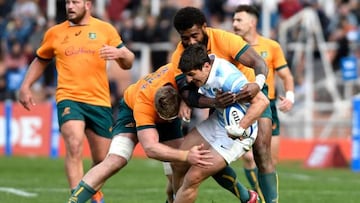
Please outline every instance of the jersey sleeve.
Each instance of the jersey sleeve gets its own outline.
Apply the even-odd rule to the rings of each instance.
[[[157,116],[152,103],[148,102],[136,102],[133,111],[134,115],[134,119],[136,123],[136,127],[151,126],[155,126],[156,121],[155,120],[155,119]]]
[[[180,61],[181,55],[183,53],[184,49],[180,41],[177,46],[175,51],[173,53],[171,57],[171,63],[174,70],[174,73],[176,81],[177,81],[185,77],[184,75],[178,66]]]
[[[219,41],[223,44],[221,46],[223,50],[228,50],[231,55],[231,57],[239,61],[240,56],[249,48],[249,44],[240,37],[232,33],[230,33],[224,32],[220,39],[217,41]]]
[[[108,40],[108,45],[120,48],[124,46],[123,42],[119,34],[118,35],[118,31],[110,24],[106,23],[107,27],[107,34],[109,37],[108,36],[109,42]]]
[[[49,30],[45,32],[44,37],[39,48],[37,49],[36,54],[38,57],[44,60],[50,60],[55,56],[54,53],[53,44],[55,37],[54,33],[55,33],[51,27]]]
[[[273,62],[273,67],[277,70],[281,69],[282,68],[287,67],[287,62],[281,47],[277,42],[274,42],[274,44],[272,52],[274,53]]]

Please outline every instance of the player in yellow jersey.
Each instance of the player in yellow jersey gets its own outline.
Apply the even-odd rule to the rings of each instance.
[[[175,14],[173,23],[175,28],[179,34],[181,39],[174,52],[171,60],[173,64],[178,64],[182,52],[189,44],[201,43],[206,46],[209,54],[213,54],[230,62],[237,66],[248,79],[250,83],[245,86],[239,94],[235,94],[221,91],[215,99],[204,98],[199,96],[196,91],[191,91],[192,87],[184,81],[185,76],[181,74],[180,70],[178,71],[177,82],[179,90],[181,94],[189,106],[196,107],[203,107],[225,106],[237,101],[248,101],[254,97],[260,90],[267,96],[267,84],[264,85],[268,70],[265,62],[247,42],[235,34],[218,29],[211,28],[206,26],[206,20],[204,15],[199,9],[191,7],[186,7],[181,9]],[[277,187],[277,175],[274,165],[272,164],[270,147],[271,137],[271,129],[272,125],[270,108],[269,106],[258,120],[259,127],[258,136],[253,146],[253,150],[255,155],[255,160],[259,169],[259,182],[262,188],[270,188],[263,191],[268,191],[266,195],[268,202],[277,201],[277,190],[270,190]],[[221,172],[213,177],[223,187],[227,189],[236,195],[238,190],[233,187],[236,174],[229,166]],[[185,108],[180,110],[179,115],[186,118],[190,117],[191,108]],[[223,177],[232,177],[231,180]],[[173,174],[177,174],[175,170]]]
[[[156,71],[147,75],[136,83],[130,86],[125,90],[123,99],[119,103],[118,117],[113,129],[113,137],[108,155],[101,163],[88,171],[70,197],[68,203],[85,203],[94,193],[100,189],[107,179],[126,166],[132,155],[135,145],[139,142],[142,146],[146,154],[149,158],[171,162],[187,162],[195,165],[199,167],[206,167],[213,164],[205,160],[211,158],[208,154],[210,150],[203,150],[203,145],[198,145],[194,146],[189,150],[181,150],[177,149],[184,139],[182,133],[181,126],[181,122],[178,117],[178,113],[180,102],[180,96],[177,90],[173,68],[171,68],[171,64],[167,64]]]
[[[240,36],[261,55],[267,64],[269,71],[266,82],[269,89],[268,96],[270,100],[270,105],[272,112],[273,125],[271,143],[271,152],[273,164],[276,165],[278,159],[279,143],[280,125],[277,112],[276,102],[275,87],[276,87],[275,82],[276,81],[275,74],[277,74],[283,82],[284,88],[286,92],[286,96],[279,96],[280,100],[278,104],[281,111],[286,112],[291,110],[294,100],[294,80],[282,50],[278,42],[262,36],[257,32],[257,23],[259,16],[259,12],[254,6],[248,5],[239,5],[236,9],[233,18],[233,28],[235,33]],[[246,176],[254,190],[257,190],[260,195],[261,193],[258,187],[257,170],[253,155],[250,151],[241,158],[244,160],[244,167]]]
[[[95,165],[104,159],[108,151],[111,142],[112,116],[108,79],[106,69],[106,64],[108,60],[115,60],[122,69],[130,69],[134,59],[134,54],[128,49],[124,45],[117,31],[112,25],[91,16],[92,2],[89,0],[66,0],[67,21],[54,26],[47,31],[41,44],[36,53],[37,57],[32,62],[20,89],[19,101],[26,109],[30,110],[32,105],[35,105],[31,90],[31,86],[42,74],[50,61],[54,58],[56,59],[57,77],[57,82],[56,98],[60,130],[65,143],[66,150],[65,165],[65,169],[70,189],[74,190],[77,185],[80,181],[83,175],[82,151],[84,137],[86,136],[90,146],[93,163]],[[100,192],[92,198],[93,202],[103,202],[102,193]]]

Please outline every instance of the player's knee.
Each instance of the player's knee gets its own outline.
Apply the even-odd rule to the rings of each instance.
[[[185,177],[184,181],[188,187],[197,188],[204,179],[205,178],[201,171],[197,170],[192,170],[191,173],[187,173],[187,175]]]
[[[114,173],[115,173],[121,169],[128,164],[128,160],[126,159],[122,156],[117,155],[113,154],[109,154],[107,158],[105,159],[107,162],[109,166],[111,172]]]
[[[252,151],[248,151],[250,152],[245,153],[242,158],[243,162],[245,168],[252,168],[256,167],[253,154]]]
[[[66,152],[68,156],[73,157],[81,157],[83,152],[82,153],[83,145],[82,141],[77,141],[75,138],[73,142],[67,142],[66,145]]]

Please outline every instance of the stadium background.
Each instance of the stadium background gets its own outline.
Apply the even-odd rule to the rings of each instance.
[[[127,46],[136,53],[136,61],[131,71],[123,71],[116,67],[109,65],[109,72],[114,108],[123,91],[129,84],[168,61],[168,57],[179,39],[172,27],[171,19],[178,8],[189,5],[199,7],[206,13],[209,26],[216,27],[231,31],[232,13],[238,3],[252,3],[259,7],[261,14],[260,30],[266,36],[279,40],[287,57],[296,82],[296,102],[293,110],[285,115],[280,113],[281,129],[280,160],[299,160],[304,161],[309,158],[314,150],[318,153],[318,160],[330,155],[322,150],[316,150],[316,146],[320,145],[343,156],[349,164],[354,156],[359,156],[360,147],[352,144],[355,133],[358,137],[356,110],[360,111],[360,106],[356,107],[360,86],[359,71],[360,45],[360,2],[356,0],[273,0],[269,1],[243,0],[198,0],[194,1],[180,0],[97,0],[93,12],[97,16],[113,24],[118,30]],[[2,0],[0,4],[0,27],[1,41],[0,64],[0,156],[47,156],[54,157],[63,156],[63,143],[58,131],[54,109],[53,97],[56,80],[56,74],[53,63],[49,66],[43,77],[35,84],[33,89],[38,104],[32,112],[26,112],[16,101],[16,94],[25,72],[47,28],[65,19],[64,0]],[[136,152],[136,156],[145,156],[139,146]],[[278,86],[278,93],[282,95],[282,87]],[[84,154],[88,156],[87,147]]]

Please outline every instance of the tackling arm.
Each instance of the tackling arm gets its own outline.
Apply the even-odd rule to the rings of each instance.
[[[182,77],[176,81],[182,98],[187,105],[191,107],[202,108],[211,108],[219,106],[217,100],[213,98],[209,98],[199,93],[198,94],[198,89],[195,85],[190,83],[190,84],[186,82],[186,77]]]
[[[138,130],[138,138],[147,156],[150,158],[162,161],[175,161],[188,162],[191,164],[203,167],[210,165],[213,163],[204,160],[211,158],[209,150],[204,150],[202,145],[192,147],[190,150],[184,150],[176,149],[166,145],[159,142],[159,136],[157,130],[154,128],[146,128],[148,129]],[[182,137],[178,139],[183,139]]]
[[[243,101],[251,101],[251,100],[263,87],[265,83],[268,72],[268,68],[265,62],[262,57],[258,54],[256,52],[252,47],[249,47],[241,56],[240,54],[239,62],[248,67],[249,67],[253,68],[256,76],[255,77],[255,83],[250,83],[244,86],[244,87],[240,93],[236,95],[236,101],[242,102]]]

